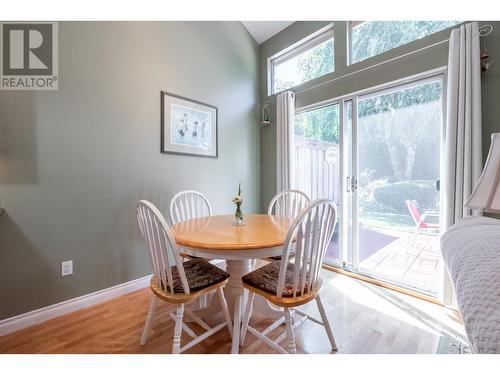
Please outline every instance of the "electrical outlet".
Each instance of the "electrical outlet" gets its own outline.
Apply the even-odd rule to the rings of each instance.
[[[61,262],[61,276],[65,276],[72,275],[73,273],[73,261],[71,260],[67,261],[65,261]]]

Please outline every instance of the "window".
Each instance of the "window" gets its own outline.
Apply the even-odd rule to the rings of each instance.
[[[351,63],[355,63],[377,55],[415,40],[422,38],[460,23],[462,21],[370,21],[366,22],[354,21],[350,23],[351,33]]]
[[[298,85],[302,83],[319,77],[323,75],[334,71],[334,46],[333,29],[330,25],[327,30],[320,31],[319,35],[315,35],[298,43],[298,45],[287,51],[282,52],[270,59],[272,93],[276,93]]]

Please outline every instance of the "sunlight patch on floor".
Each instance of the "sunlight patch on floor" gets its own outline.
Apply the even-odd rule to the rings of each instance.
[[[339,277],[333,278],[327,283],[352,301],[365,307],[386,315],[422,330],[435,335],[440,335],[443,329],[451,334],[463,335],[463,326],[452,319],[445,308],[441,306],[409,296],[366,283],[340,274]]]

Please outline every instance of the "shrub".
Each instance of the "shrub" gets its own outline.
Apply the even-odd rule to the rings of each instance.
[[[392,208],[394,212],[403,213],[408,211],[404,200],[415,200],[420,210],[433,210],[437,209],[438,196],[438,192],[436,189],[434,180],[409,180],[400,182],[386,184],[375,188],[373,194],[375,200],[382,205]]]

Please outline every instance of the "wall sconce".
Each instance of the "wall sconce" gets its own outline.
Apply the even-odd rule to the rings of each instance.
[[[488,38],[483,38],[488,36],[493,32],[493,26],[491,25],[482,25],[479,29],[479,34],[483,39],[481,40],[484,40],[483,45],[482,51],[480,53],[481,71],[481,75],[484,75],[490,68],[494,61],[492,58],[490,61],[490,57],[487,51],[486,44],[487,39]]]
[[[270,114],[269,103],[265,103],[262,109],[262,116],[260,124],[261,127],[269,127],[271,124],[271,119]]]

